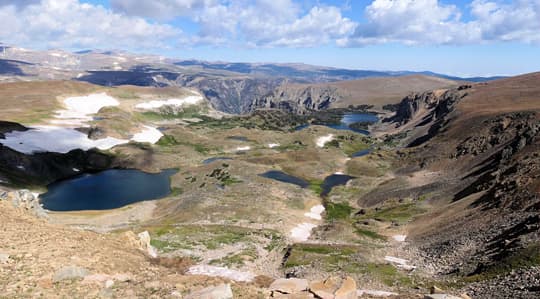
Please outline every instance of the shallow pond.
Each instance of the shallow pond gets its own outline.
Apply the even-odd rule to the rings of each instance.
[[[274,171],[269,171],[259,175],[266,178],[277,180],[278,181],[292,184],[305,188],[309,186],[309,182],[306,181],[302,179],[285,173],[281,171],[277,171],[273,170]]]
[[[71,179],[57,182],[49,185],[46,193],[40,195],[40,201],[45,209],[53,211],[105,210],[118,208],[141,201],[152,200],[162,198],[170,194],[170,178],[177,170],[166,170],[160,173],[153,174],[147,173],[137,170],[121,170],[113,169],[94,174],[84,174]]]
[[[226,157],[214,157],[210,158],[203,160],[203,164],[209,164],[213,162],[218,161],[233,160],[232,158]]]
[[[334,174],[325,178],[321,186],[322,190],[321,196],[325,196],[328,195],[335,186],[343,185],[347,184],[348,181],[354,178],[354,177],[348,175],[340,174]]]

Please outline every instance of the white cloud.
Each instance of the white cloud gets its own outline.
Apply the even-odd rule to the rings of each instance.
[[[75,0],[44,0],[38,5],[32,5],[17,9],[11,5],[0,7],[0,18],[4,25],[0,27],[0,40],[6,43],[28,46],[39,48],[46,47],[77,48],[121,48],[130,50],[137,49],[148,49],[163,48],[168,46],[167,40],[181,38],[181,30],[168,25],[151,23],[140,17],[130,17],[115,13],[100,6],[80,3]]]
[[[365,10],[366,22],[359,25],[352,36],[339,40],[338,44],[351,47],[392,42],[411,45],[418,44],[463,44],[480,43],[492,41],[505,41],[536,42],[540,41],[540,0],[518,0],[512,4],[503,4],[499,2],[490,2],[483,0],[474,0],[470,5],[472,19],[464,22],[461,17],[462,13],[456,6],[444,4],[437,0],[374,0]]]
[[[188,0],[148,1],[123,0],[111,0],[113,8],[126,14],[158,18],[187,17],[199,25],[199,33],[191,37],[194,44],[211,44],[234,45],[238,43],[249,46],[257,47],[262,46],[309,47],[328,43],[352,33],[355,26],[354,22],[342,16],[340,9],[334,6],[315,6],[307,11],[303,10],[301,6],[292,0],[257,0],[253,1],[245,0],[230,1],[222,0],[206,0],[202,1]]]
[[[0,7],[2,6],[13,5],[11,6],[23,7],[28,5],[40,3],[41,0],[0,0]]]

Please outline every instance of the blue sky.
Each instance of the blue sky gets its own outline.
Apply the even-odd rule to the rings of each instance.
[[[76,50],[92,48],[121,50],[162,55],[175,58],[245,62],[296,62],[356,69],[397,70],[427,70],[461,76],[511,75],[536,71],[540,71],[540,0],[352,0],[346,1],[328,0],[85,0],[0,0],[0,17],[8,26],[0,27],[0,41],[18,46],[41,49],[57,48]]]

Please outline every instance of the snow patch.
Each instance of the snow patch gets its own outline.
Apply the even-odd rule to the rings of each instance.
[[[317,147],[323,148],[325,145],[327,143],[333,140],[334,138],[333,134],[331,134],[317,138],[316,143]]]
[[[400,268],[407,270],[413,270],[417,267],[409,264],[408,260],[407,260],[400,258],[389,256],[385,256],[385,260],[390,262],[396,264],[397,267]]]
[[[128,143],[130,141],[109,137],[103,139],[93,140],[89,139],[87,135],[74,129],[68,128],[49,126],[35,126],[26,131],[15,131],[5,134],[5,139],[0,141],[3,145],[25,154],[32,154],[38,152],[53,152],[66,153],[75,149],[79,149],[88,150],[92,148],[97,148],[103,150],[109,149],[120,144]]]
[[[393,239],[398,242],[403,242],[405,241],[407,236],[405,235],[396,235],[392,236]]]
[[[322,205],[316,205],[310,209],[310,212],[304,214],[304,216],[317,220],[322,220],[322,216],[321,215],[325,210],[324,206]]]
[[[144,126],[145,129],[142,132],[135,134],[131,140],[142,143],[146,142],[154,144],[159,141],[159,140],[163,135],[159,130],[153,127],[148,126]]]
[[[245,272],[229,269],[224,267],[220,267],[207,265],[197,265],[189,268],[187,274],[196,275],[202,275],[216,277],[221,277],[230,279],[235,281],[246,282],[251,282],[255,277],[254,273],[249,272]]]
[[[186,97],[182,99],[157,100],[137,104],[135,107],[139,109],[148,110],[156,109],[160,108],[164,106],[173,106],[178,107],[192,105],[196,104],[203,100],[202,96],[199,94],[194,95]]]
[[[357,290],[357,296],[360,297],[364,295],[367,295],[377,297],[382,297],[397,296],[398,294],[396,293],[384,291],[376,290]]]
[[[87,96],[74,97],[70,97],[64,100],[65,110],[57,111],[56,117],[60,120],[52,123],[75,124],[73,125],[81,124],[87,121],[91,121],[92,117],[89,115],[98,113],[101,108],[111,106],[118,106],[120,102],[105,93],[100,93],[96,94],[92,94]]]
[[[312,229],[316,227],[317,225],[310,223],[301,223],[291,230],[291,239],[296,242],[304,242],[308,240],[311,234]]]
[[[238,147],[237,146],[236,151],[248,151],[252,148],[249,146],[245,146],[243,147]]]
[[[280,146],[280,144],[278,143],[269,143],[268,146],[270,148],[275,148]]]

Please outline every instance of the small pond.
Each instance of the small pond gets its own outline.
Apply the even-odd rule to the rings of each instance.
[[[170,177],[178,171],[172,169],[154,174],[147,173],[137,170],[124,170],[114,169],[92,174],[83,174],[74,178],[62,181],[56,182],[48,186],[48,191],[40,196],[40,201],[45,209],[53,211],[105,210],[118,208],[141,201],[152,200],[162,198],[170,194]]]
[[[351,155],[351,157],[356,158],[356,157],[360,157],[370,154],[372,151],[372,149],[363,149],[365,150],[361,150],[356,152]]]
[[[222,161],[229,160],[233,160],[232,158],[226,157],[213,157],[211,158],[210,158],[203,160],[203,164],[207,165],[208,164],[212,163],[216,161]]]
[[[321,186],[322,190],[321,196],[323,197],[329,194],[334,187],[336,186],[348,184],[346,183],[350,180],[355,178],[353,177],[348,175],[338,174],[334,174],[325,178]]]
[[[297,177],[288,174],[281,171],[276,171],[272,170],[259,175],[266,178],[277,180],[281,182],[293,184],[301,187],[302,188],[307,188],[311,184],[307,181]],[[350,180],[355,178],[347,175],[338,174],[334,174],[325,178],[321,186],[322,192],[320,195],[324,197],[330,193],[333,187],[340,185],[344,185]]]
[[[376,123],[380,119],[378,119],[377,115],[368,113],[347,113],[342,116],[340,124],[329,124],[324,126],[338,130],[347,130],[356,132],[365,135],[369,135],[369,131],[357,128],[351,127],[352,124],[360,122],[372,123]],[[295,128],[296,131],[299,131],[309,127],[309,124],[305,124]]]
[[[276,180],[281,182],[293,184],[299,186],[303,188],[305,188],[309,186],[309,182],[306,181],[302,179],[285,173],[281,171],[276,171],[272,170],[259,175],[266,178],[267,178]]]

